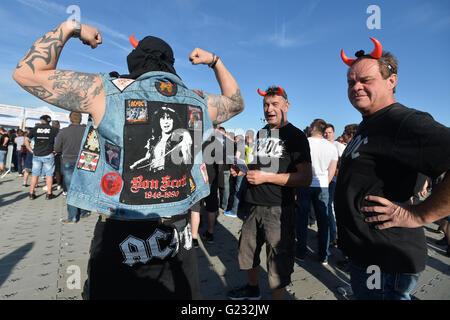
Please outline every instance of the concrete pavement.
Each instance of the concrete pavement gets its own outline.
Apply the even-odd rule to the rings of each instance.
[[[62,225],[58,219],[66,217],[65,198],[62,194],[62,190],[54,192],[57,198],[45,201],[45,193],[41,188],[37,189],[38,198],[32,201],[28,197],[28,188],[22,188],[22,178],[13,173],[0,180],[0,300],[14,300],[23,299],[30,300],[81,299],[81,292],[86,275],[89,247],[97,216],[93,214],[74,225]],[[238,269],[237,254],[239,232],[242,222],[239,218],[231,218],[219,213],[214,236],[215,240],[214,244],[203,244],[200,240],[200,246],[197,250],[201,292],[203,299],[214,300],[224,300],[228,290],[246,282],[246,273]],[[337,288],[348,285],[348,273],[338,267],[337,262],[343,258],[338,249],[333,249],[328,266],[322,266],[315,258],[317,228],[311,227],[309,233],[310,253],[304,262],[295,263],[292,283],[288,288],[287,298],[293,300],[343,300],[352,298],[341,294]],[[428,261],[426,269],[413,293],[413,298],[423,300],[450,300],[450,258],[444,255],[444,248],[436,245],[433,241],[442,237],[434,232],[437,228],[436,223],[425,226],[428,248]],[[260,283],[263,299],[270,299],[270,291],[267,281],[265,252],[263,248],[261,258]],[[207,222],[199,231],[204,232]],[[42,188],[44,181],[39,181]]]

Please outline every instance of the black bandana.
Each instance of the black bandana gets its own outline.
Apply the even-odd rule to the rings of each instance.
[[[163,40],[152,36],[147,36],[139,42],[138,46],[127,56],[128,67],[130,74],[121,76],[119,77],[135,79],[146,72],[155,71],[161,71],[171,73],[177,75],[173,65],[175,61],[171,47]],[[114,72],[113,74],[118,74]]]

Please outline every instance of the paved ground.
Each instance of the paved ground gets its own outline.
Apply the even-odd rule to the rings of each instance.
[[[22,179],[15,174],[10,174],[0,180],[0,300],[17,299],[38,300],[71,299],[81,299],[81,289],[85,279],[89,247],[97,216],[93,214],[76,225],[60,225],[59,218],[66,217],[65,198],[60,191],[53,191],[58,197],[52,200],[45,200],[45,193],[41,188],[37,189],[38,198],[33,201],[28,199],[28,189],[21,186]],[[231,288],[246,283],[246,273],[239,270],[237,259],[238,234],[242,221],[237,218],[230,218],[220,213],[215,232],[215,243],[206,245],[200,243],[198,250],[198,264],[201,286],[201,291],[203,299],[218,300],[226,299],[226,292]],[[337,267],[337,262],[343,258],[338,250],[333,250],[329,265],[324,267],[315,258],[316,227],[309,229],[310,254],[302,264],[295,264],[295,271],[292,277],[292,283],[288,288],[288,299],[303,300],[342,300],[350,298],[339,293],[338,288],[348,284],[348,274]],[[445,256],[443,248],[434,244],[434,240],[442,237],[433,231],[438,228],[434,223],[425,227],[428,245],[428,263],[425,271],[413,293],[413,298],[423,300],[450,300],[450,258]],[[263,249],[260,282],[264,299],[270,299],[265,263],[265,250]],[[81,283],[76,282],[76,278],[81,278]]]

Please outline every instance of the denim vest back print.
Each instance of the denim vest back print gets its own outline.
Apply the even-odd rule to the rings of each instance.
[[[207,99],[200,94],[186,88],[181,80],[173,74],[162,72],[147,72],[135,80],[114,78],[104,74],[101,75],[106,101],[105,113],[97,129],[90,120],[84,134],[80,151],[67,198],[67,203],[79,208],[125,219],[144,219],[173,216],[184,212],[201,199],[209,195],[209,183],[201,150],[201,144],[206,141],[212,131],[212,127],[207,108]],[[162,109],[170,109],[176,112],[181,123],[181,136],[190,135],[192,141],[190,165],[180,164],[173,165],[168,169],[162,170],[147,156],[155,150],[155,145],[150,146],[150,142],[159,140],[154,135],[155,125],[160,126],[160,120],[154,121],[151,116]],[[166,155],[177,150],[177,141],[171,141],[170,150],[165,150]],[[191,171],[182,171],[192,165]],[[164,162],[168,163],[171,157],[166,157]],[[90,149],[89,144],[99,148]],[[99,142],[92,144],[92,139]]]

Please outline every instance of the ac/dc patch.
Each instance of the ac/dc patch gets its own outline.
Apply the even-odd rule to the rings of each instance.
[[[119,193],[122,187],[123,182],[122,179],[119,174],[112,172],[111,172],[104,175],[101,181],[101,188],[104,193],[109,196],[113,196]]]
[[[174,96],[177,94],[177,90],[178,88],[176,84],[172,83],[159,82],[155,82],[155,86],[158,92],[163,95],[166,96]]]
[[[96,130],[91,126],[87,135],[87,137],[84,143],[83,148],[85,150],[96,153],[100,153],[100,145],[98,136]]]
[[[110,81],[115,85],[116,88],[122,92],[130,85],[136,80],[123,78],[118,78]]]
[[[202,112],[201,108],[197,107],[189,106],[188,109],[188,128],[191,130],[201,130],[202,128]]]
[[[105,158],[107,163],[112,167],[117,170],[119,170],[120,164],[121,152],[121,148],[118,146],[105,142]]]
[[[77,168],[80,169],[88,171],[95,172],[96,169],[98,164],[99,158],[99,154],[92,152],[84,151],[84,149],[81,153],[80,158],[77,165]]]
[[[126,100],[125,101],[125,108],[126,116],[125,114],[126,122],[129,123],[142,123],[147,122],[148,118],[148,114],[147,101],[145,100],[128,99]]]

